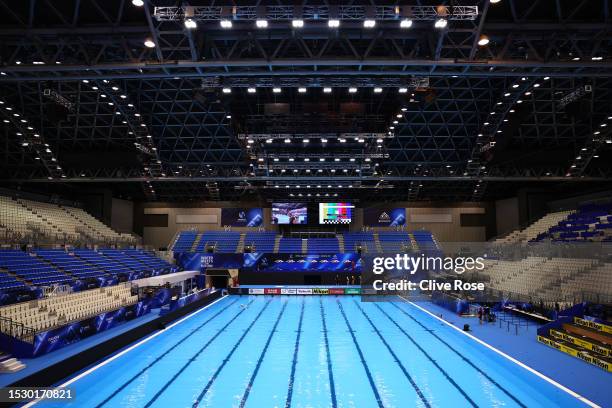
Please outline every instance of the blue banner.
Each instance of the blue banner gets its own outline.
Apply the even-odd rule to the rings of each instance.
[[[335,254],[331,255],[315,254],[283,254],[261,253],[248,253],[244,255],[244,268],[251,271],[258,272],[302,272],[361,273],[361,259],[359,254],[353,253]]]
[[[392,227],[405,225],[406,221],[406,208],[376,208],[368,207],[363,209],[364,213],[363,221],[364,225],[373,226],[388,226]]]
[[[213,253],[195,253],[188,252],[184,253],[175,253],[175,257],[177,265],[185,270],[198,271],[204,272],[206,269],[213,268],[238,269],[243,266],[243,254]]]
[[[248,227],[258,227],[263,225],[263,208],[221,208],[221,225],[225,226]]]
[[[150,302],[146,301],[141,301],[136,304],[124,307],[114,311],[104,313],[76,322],[71,323],[65,326],[36,334],[34,339],[34,343],[30,355],[23,355],[18,357],[35,357],[56,350],[85,338],[114,327],[123,322],[129,320],[142,316],[150,312]]]

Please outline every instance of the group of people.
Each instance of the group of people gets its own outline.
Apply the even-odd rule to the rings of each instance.
[[[496,317],[495,315],[488,306],[480,306],[477,312],[479,320],[479,324],[483,324],[483,320],[486,323],[490,322],[494,322]]]
[[[345,279],[338,274],[336,274],[335,279],[335,285],[360,285],[360,276],[358,275],[347,275]]]

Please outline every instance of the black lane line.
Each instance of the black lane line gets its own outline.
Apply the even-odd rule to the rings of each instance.
[[[285,408],[290,408],[293,391],[293,387],[294,383],[299,347],[302,330],[303,319],[305,306],[305,298],[303,298],[302,301],[299,321],[298,324],[297,335],[295,343],[291,370],[288,387],[288,392],[286,401]]]
[[[284,312],[287,306],[288,301],[285,301],[279,314],[271,330],[264,347],[257,362],[256,366],[250,378],[240,403],[239,407],[243,408],[246,403],[254,382],[262,363],[272,339],[272,338],[276,331],[277,327]]]
[[[470,360],[455,349],[447,342],[439,336],[429,329],[418,320],[408,313],[403,309],[396,305],[395,306],[395,302],[388,302],[392,305],[398,309],[421,327],[427,331],[461,358],[465,362],[476,370],[507,395],[520,406],[524,408],[528,407],[523,403],[516,397],[481,369],[478,367]]]
[[[401,362],[399,358],[395,353],[382,334],[364,310],[353,300],[353,301],[372,327],[378,336],[392,356],[414,389],[419,397],[426,407],[431,407],[431,405],[416,382],[405,367]],[[476,406],[475,403],[471,405]]]
[[[179,376],[189,365],[193,363],[200,354],[222,333],[243,313],[249,308],[243,308],[225,325],[206,343],[176,372],[171,379],[166,382],[157,392],[143,407],[148,407],[154,403],[159,397]],[[246,305],[251,305],[254,300],[252,300]]]
[[[474,407],[479,407],[458,384],[454,380],[421,346],[421,345],[416,342],[413,337],[409,334],[377,304],[375,306],[399,329],[426,357],[436,368],[438,368],[447,379],[464,397],[468,401],[470,405]],[[391,352],[390,347],[383,338],[376,327],[369,317],[361,307],[357,303],[357,306],[361,311],[377,333]],[[393,356],[399,361],[395,354],[392,352]]]
[[[200,393],[191,407],[197,407],[202,399],[209,390],[216,379],[222,370],[229,361],[236,350],[249,332],[262,315],[266,308],[268,307],[272,300],[269,299],[250,324],[226,356],[220,365],[210,379],[204,388]]]
[[[380,408],[384,408],[381,397],[377,388],[374,382],[373,378],[366,361],[365,360],[364,355],[358,343],[352,327],[339,300],[336,300],[338,306],[345,322],[349,330],[351,337],[360,357],[360,361],[366,372],[367,377],[371,387],[374,393],[377,403]],[[424,398],[423,401],[427,401]]]
[[[328,372],[330,387],[331,400],[333,408],[337,408],[337,402],[335,389],[335,385],[332,368],[331,356],[329,346],[328,332],[326,324],[324,309],[322,301],[322,297],[319,298],[320,307],[320,311],[322,322],[324,338],[325,347],[326,351],[326,356]]]
[[[113,391],[111,395],[110,395],[97,405],[96,404],[96,408],[102,407],[104,405],[113,398],[120,392],[136,379],[156,364],[163,358],[169,354],[173,350],[190,337],[215,318],[220,315],[240,299],[237,299],[212,316],[207,320],[198,326],[168,349],[163,353],[156,358],[149,364]]]

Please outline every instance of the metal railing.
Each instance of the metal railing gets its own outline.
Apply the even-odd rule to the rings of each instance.
[[[36,331],[34,329],[24,325],[24,324],[17,322],[5,317],[0,317],[0,332],[12,338],[19,340],[28,342],[33,343]]]

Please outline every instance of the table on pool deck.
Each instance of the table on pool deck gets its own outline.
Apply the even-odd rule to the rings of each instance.
[[[147,407],[189,406],[218,407],[269,407],[273,406],[316,407],[484,407],[493,406],[516,407],[553,406],[574,407],[585,406],[578,399],[469,338],[459,330],[440,321],[416,305],[404,302],[361,302],[361,296],[323,296],[277,295],[233,296],[229,295],[202,309],[176,325],[158,333],[131,350],[94,368],[70,384],[77,398],[70,402],[43,402],[40,406],[75,407],[91,406],[104,407],[130,406]]]

